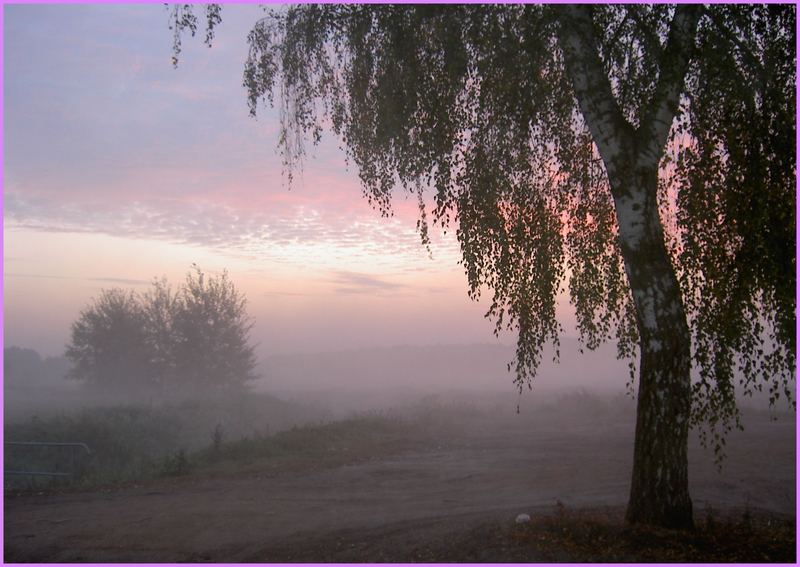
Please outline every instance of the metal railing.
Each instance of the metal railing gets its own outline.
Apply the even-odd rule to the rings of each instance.
[[[4,475],[20,476],[64,478],[75,476],[76,469],[75,460],[76,449],[83,449],[88,456],[92,453],[87,444],[78,442],[73,443],[55,442],[5,442],[5,446],[40,447],[38,448],[51,447],[70,447],[70,472],[52,471],[22,470],[5,470]]]

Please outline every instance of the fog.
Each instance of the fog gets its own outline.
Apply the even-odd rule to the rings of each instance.
[[[524,386],[520,393],[507,366],[514,358],[514,346],[500,344],[436,345],[421,346],[399,345],[392,347],[332,351],[262,357],[257,368],[258,379],[248,384],[247,391],[270,395],[287,400],[300,400],[338,415],[399,407],[434,395],[444,399],[491,394],[513,408],[545,403],[574,392],[585,392],[604,397],[633,396],[635,381],[631,385],[627,361],[617,359],[614,346],[608,343],[593,351],[582,349],[578,340],[568,337],[561,340],[559,362],[554,362],[552,346],[545,349],[537,375],[530,388]],[[121,404],[137,401],[113,393],[100,395],[71,380],[64,379],[70,363],[63,357],[41,357],[33,350],[13,347],[6,350],[6,415],[16,417],[45,409],[111,403]],[[764,410],[769,408],[767,393],[748,397],[741,394],[741,387],[737,385],[739,406]],[[193,389],[184,393],[183,398],[213,395]],[[789,409],[784,399],[777,404],[777,410],[783,411]],[[163,399],[152,395],[147,397],[148,403],[157,403]]]
[[[364,560],[406,556],[448,534],[487,525],[507,525],[517,514],[551,515],[601,509],[620,519],[628,495],[635,421],[635,401],[626,388],[627,368],[609,347],[580,355],[577,341],[563,340],[560,364],[554,364],[548,351],[532,390],[518,391],[506,367],[514,352],[511,346],[485,344],[412,346],[264,357],[258,367],[260,377],[243,390],[223,393],[193,390],[176,395],[129,398],[106,391],[100,394],[63,376],[70,366],[64,357],[42,357],[30,349],[5,349],[5,441],[85,443],[91,452],[70,454],[67,447],[6,446],[6,470],[57,472],[65,477],[6,476],[6,560],[76,562]],[[795,505],[795,413],[742,399],[744,432],[729,432],[722,469],[715,462],[715,454],[693,434],[690,445],[690,487],[699,519],[712,514],[766,514],[770,521],[793,522]],[[53,517],[77,519],[53,525]]]
[[[607,345],[596,351],[580,354],[578,341],[568,338],[561,341],[560,362],[554,363],[552,349],[545,350],[537,378],[530,389],[525,386],[520,393],[507,366],[514,356],[513,346],[495,344],[400,346],[391,347],[263,357],[256,369],[257,378],[240,391],[222,393],[193,387],[159,394],[143,388],[141,394],[131,394],[132,386],[116,389],[101,389],[66,378],[71,364],[64,356],[42,357],[36,350],[17,347],[6,348],[4,361],[5,423],[18,423],[29,419],[67,414],[98,407],[141,406],[148,408],[195,402],[216,404],[217,421],[230,421],[245,401],[255,414],[260,400],[274,414],[276,405],[291,407],[282,409],[280,419],[255,419],[273,432],[293,425],[343,418],[364,413],[390,411],[402,412],[420,404],[439,403],[453,405],[492,401],[489,405],[504,414],[541,406],[577,392],[608,398],[629,398],[627,364],[615,359],[613,349]],[[235,426],[230,433],[242,435],[259,430],[260,425]],[[119,375],[129,374],[126,369],[119,369]]]
[[[580,354],[578,340],[567,338],[561,342],[560,363],[553,363],[553,348],[545,349],[541,366],[531,391],[526,386],[520,396],[515,385],[513,372],[508,372],[508,363],[514,359],[514,346],[492,344],[404,346],[267,357],[261,367],[263,377],[254,385],[258,390],[271,392],[288,397],[323,401],[338,413],[396,406],[431,395],[452,396],[491,393],[505,400],[509,407],[538,400],[544,400],[556,394],[579,390],[611,395],[625,392],[628,378],[627,363],[615,359],[613,347],[607,345],[596,351]]]
[[[118,289],[83,311],[64,355],[45,356],[30,348],[11,346],[4,349],[4,393],[6,562],[160,562],[203,561],[250,562],[475,559],[485,545],[469,540],[458,553],[447,549],[422,557],[417,550],[478,530],[506,529],[519,514],[542,518],[602,513],[621,526],[629,491],[636,421],[635,391],[626,362],[617,359],[611,343],[589,352],[575,338],[561,338],[558,363],[552,347],[545,347],[535,380],[519,389],[508,367],[516,355],[513,344],[491,343],[406,345],[271,355],[248,345],[248,318],[220,306],[244,305],[223,277],[198,272],[183,286],[181,308],[159,311],[170,297],[162,285],[162,295],[132,295]],[[763,518],[769,527],[794,525],[796,415],[783,401],[769,409],[766,392],[754,398],[739,396],[744,431],[732,430],[725,437],[724,454],[714,450],[715,440],[703,427],[691,434],[689,446],[690,489],[698,517]],[[190,289],[215,299],[217,318],[190,308]],[[158,326],[146,317],[159,314]]]

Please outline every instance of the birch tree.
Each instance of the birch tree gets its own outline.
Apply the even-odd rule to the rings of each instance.
[[[244,74],[250,111],[254,116],[263,102],[279,106],[281,123],[279,144],[289,176],[302,163],[307,142],[317,143],[327,127],[343,141],[348,160],[356,165],[367,198],[382,215],[390,215],[392,194],[407,192],[418,197],[421,241],[428,242],[428,224],[455,228],[471,297],[492,296],[488,312],[498,328],[517,331],[515,382],[520,389],[531,385],[546,343],[558,344],[562,329],[556,318],[556,296],[565,285],[576,310],[579,334],[589,349],[613,339],[637,382],[637,417],[631,490],[627,518],[630,522],[684,528],[693,524],[687,472],[687,444],[690,425],[701,425],[718,450],[727,430],[738,424],[735,391],[769,390],[771,402],[790,397],[795,363],[795,6],[399,5],[301,5],[271,11],[252,28]],[[171,11],[178,57],[181,31],[197,29],[197,16],[184,5]],[[206,11],[210,40],[221,13],[212,5]]]

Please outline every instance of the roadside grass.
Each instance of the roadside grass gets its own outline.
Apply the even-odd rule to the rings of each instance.
[[[343,420],[297,425],[272,433],[265,427],[242,434],[242,430],[231,431],[208,417],[210,408],[198,402],[174,406],[126,406],[86,409],[73,414],[31,419],[25,422],[7,425],[5,440],[45,440],[49,442],[84,442],[91,448],[91,454],[78,453],[73,457],[66,448],[6,447],[5,470],[73,472],[73,476],[65,479],[44,477],[5,477],[6,492],[82,489],[139,482],[150,479],[191,475],[248,473],[257,470],[269,472],[298,467],[312,468],[334,466],[360,459],[373,458],[402,449],[412,442],[414,428],[399,418],[377,413],[359,415]]]
[[[7,489],[27,490],[49,488],[63,488],[67,486],[89,487],[105,483],[118,483],[156,476],[165,457],[179,449],[185,439],[181,439],[181,420],[178,412],[141,406],[119,406],[87,409],[73,413],[42,418],[34,417],[22,423],[7,424],[5,428],[5,441],[64,443],[80,442],[88,445],[91,451],[88,455],[79,450],[73,457],[67,448],[51,447],[5,447],[5,470],[73,473],[71,478],[63,479],[46,477],[6,476],[5,485]]]
[[[355,461],[377,458],[409,448],[420,439],[420,429],[399,418],[376,413],[354,416],[350,418],[328,423],[295,427],[268,437],[245,438],[204,448],[190,456],[195,471],[200,474],[227,475],[257,471],[267,474],[285,470],[301,468],[307,470],[338,466]]]
[[[469,405],[434,401],[400,413],[393,410],[367,412],[334,421],[329,413],[318,408],[280,400],[267,394],[251,393],[245,396],[223,399],[199,399],[153,405],[120,405],[83,408],[5,424],[5,441],[65,443],[85,443],[92,451],[87,455],[78,450],[73,456],[67,448],[5,446],[5,470],[73,473],[71,477],[61,478],[5,475],[4,487],[7,493],[56,490],[63,491],[129,484],[163,477],[263,473],[337,466],[359,460],[379,458],[412,447],[418,447],[435,433],[440,442],[449,435],[459,431],[464,420],[481,413]]]
[[[616,508],[603,510],[559,510],[555,514],[536,518],[530,524],[501,527],[493,536],[502,546],[514,548],[524,556],[526,551],[547,562],[602,562],[625,563],[631,562],[688,563],[758,563],[765,562],[796,563],[796,519],[752,509],[731,509],[721,513],[700,512],[695,515],[696,527],[691,531],[680,531],[625,524],[623,509]]]

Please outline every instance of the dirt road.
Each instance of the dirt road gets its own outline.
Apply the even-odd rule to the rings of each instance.
[[[552,511],[558,501],[568,508],[625,505],[631,463],[632,427],[626,422],[563,428],[532,427],[530,422],[509,420],[500,427],[475,424],[461,435],[443,435],[410,451],[321,470],[298,470],[274,474],[259,472],[212,478],[187,477],[149,482],[138,486],[91,493],[16,496],[5,499],[5,561],[17,562],[176,562],[180,561],[267,562],[276,557],[273,550],[281,549],[280,560],[287,560],[287,546],[313,547],[316,541],[335,546],[337,532],[369,539],[387,561],[394,557],[391,550],[436,538],[445,541],[450,533],[463,533],[486,521]],[[771,421],[763,415],[750,419],[745,433],[733,433],[728,442],[729,456],[722,474],[717,473],[710,452],[692,445],[690,479],[696,512],[745,506],[789,515],[795,514],[795,425],[793,420]]]

